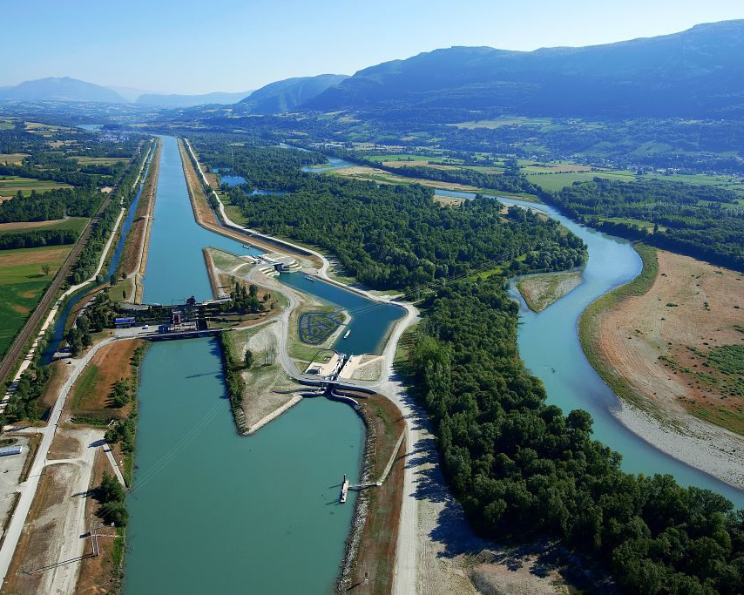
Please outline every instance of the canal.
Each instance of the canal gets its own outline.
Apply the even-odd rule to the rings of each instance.
[[[226,394],[218,342],[211,338],[153,344],[144,359],[138,393],[138,427],[134,485],[126,503],[130,511],[124,592],[130,594],[157,592],[200,593],[207,592],[330,593],[339,570],[357,496],[352,491],[345,506],[337,503],[344,472],[353,484],[359,481],[364,435],[363,423],[351,407],[321,399],[304,400],[250,438],[237,436]],[[164,137],[145,288],[145,301],[167,303],[192,295],[201,300],[212,297],[201,248],[212,245],[237,254],[248,254],[240,243],[202,229],[194,220],[175,138]]]

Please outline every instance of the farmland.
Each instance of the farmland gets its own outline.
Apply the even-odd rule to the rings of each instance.
[[[44,291],[71,250],[70,246],[58,247],[47,247],[4,251],[0,252],[0,355],[5,352],[27,317],[36,306]],[[46,264],[50,267],[49,274],[45,274],[43,268]]]
[[[25,196],[29,195],[32,191],[42,192],[57,188],[72,188],[69,184],[48,180],[40,180],[33,178],[14,176],[0,176],[0,196],[9,197],[13,196],[19,191]]]

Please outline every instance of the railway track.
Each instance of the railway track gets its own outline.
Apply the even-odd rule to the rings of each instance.
[[[26,321],[0,362],[0,381],[5,382],[9,374],[22,354],[25,346],[33,336],[42,320],[52,305],[58,292],[62,286],[70,271],[90,237],[94,224],[100,220],[101,215],[111,203],[119,185],[118,183],[107,196],[94,216],[90,220],[70,253],[55,276],[52,282],[45,292],[37,306]]]

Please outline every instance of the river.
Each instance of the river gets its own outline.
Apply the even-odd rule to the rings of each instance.
[[[139,411],[134,486],[126,501],[130,514],[124,592],[128,594],[172,592],[185,593],[330,593],[338,573],[357,495],[351,491],[346,505],[337,504],[344,472],[353,484],[359,480],[364,434],[363,422],[349,406],[321,399],[304,400],[250,438],[237,436],[225,390],[218,344],[213,338],[152,344],[144,360],[138,394]],[[176,141],[165,136],[162,147],[158,189],[145,284],[146,301],[166,303],[194,294],[199,300],[212,297],[201,249],[209,245],[245,255],[241,244],[205,230],[194,222]]]
[[[672,474],[682,485],[692,485],[717,491],[733,501],[737,507],[744,507],[744,492],[662,452],[623,426],[612,413],[621,407],[619,399],[595,371],[584,354],[578,336],[578,321],[585,308],[599,297],[611,290],[634,279],[642,271],[642,261],[628,241],[593,230],[572,221],[550,206],[523,201],[499,198],[500,202],[538,209],[555,219],[582,239],[588,246],[589,260],[582,272],[582,285],[539,314],[530,311],[516,289],[511,292],[520,301],[520,321],[518,333],[519,352],[530,372],[542,380],[547,391],[549,403],[558,405],[566,412],[579,408],[588,411],[594,419],[594,437],[623,455],[622,468],[628,472],[649,474],[660,473]],[[473,198],[475,194],[437,190],[437,194],[454,197]]]

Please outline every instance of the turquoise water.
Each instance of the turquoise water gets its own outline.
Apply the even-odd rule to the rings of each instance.
[[[301,274],[281,274],[278,279],[285,284],[317,297],[330,305],[347,310],[352,317],[347,329],[351,331],[347,339],[342,339],[347,330],[343,331],[333,346],[337,351],[350,354],[380,353],[384,345],[384,341],[394,322],[405,315],[405,310],[399,306],[375,303],[360,295],[320,280],[310,281]]]
[[[229,186],[234,186],[247,183],[244,177],[240,176],[224,175],[220,175],[220,184],[226,184]]]
[[[256,255],[262,253],[254,248],[243,248],[241,243],[204,229],[195,222],[189,198],[176,138],[163,136],[159,178],[144,286],[144,302],[165,304],[182,303],[192,295],[199,301],[213,298],[202,250],[206,247],[214,247],[240,255]]]
[[[302,168],[302,171],[308,173],[320,173],[332,170],[337,169],[354,166],[355,164],[344,160],[339,158],[332,157],[328,157],[327,165],[310,167],[312,166],[306,166]]]
[[[363,423],[350,407],[322,399],[305,400],[251,437],[237,436],[225,391],[218,345],[212,338],[152,344],[144,361],[138,397],[139,407],[135,483],[126,503],[131,513],[124,592],[132,595],[170,593],[189,594],[217,593],[330,594],[343,556],[344,544],[351,522],[356,493],[351,491],[346,505],[337,504],[342,474],[347,473],[352,483],[358,482],[362,453]]]
[[[693,485],[717,491],[733,501],[739,507],[744,507],[744,492],[714,478],[663,453],[623,426],[611,413],[621,408],[619,399],[598,375],[584,355],[578,336],[578,320],[585,308],[599,297],[612,289],[633,279],[642,271],[642,261],[629,242],[582,226],[565,217],[551,207],[523,201],[499,198],[500,202],[538,208],[581,237],[588,247],[590,259],[582,272],[582,285],[537,315],[528,308],[517,291],[512,293],[520,302],[520,322],[518,334],[519,353],[531,372],[542,380],[548,393],[548,402],[559,406],[566,412],[579,408],[588,411],[594,419],[594,437],[623,455],[623,469],[629,472],[650,474],[659,473],[672,474],[682,485]],[[472,198],[474,194],[440,191],[436,194],[466,198]]]

